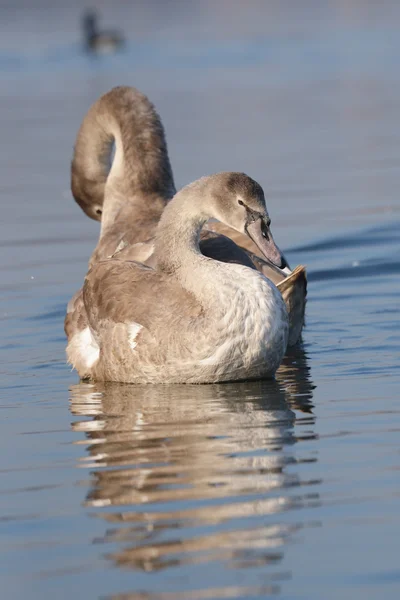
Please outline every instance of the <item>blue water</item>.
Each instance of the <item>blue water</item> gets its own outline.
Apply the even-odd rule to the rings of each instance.
[[[18,2],[0,5],[0,121],[3,143],[0,177],[2,216],[0,220],[0,457],[0,574],[3,598],[148,600],[280,598],[285,600],[398,599],[400,592],[399,543],[400,237],[400,135],[399,6],[393,1],[382,6],[372,2],[238,2],[98,2],[105,25],[123,28],[128,39],[126,52],[98,60],[82,55],[78,24],[81,3]],[[219,170],[243,170],[260,182],[265,189],[275,237],[292,265],[307,264],[309,291],[304,345],[287,355],[275,381],[205,386],[129,386],[81,383],[65,364],[63,324],[66,303],[82,282],[99,229],[75,206],[69,191],[69,164],[76,131],[90,103],[116,84],[135,85],[150,96],[165,123],[171,160],[178,186]]]

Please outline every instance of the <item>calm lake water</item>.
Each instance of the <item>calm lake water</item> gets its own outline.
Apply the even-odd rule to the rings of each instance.
[[[123,28],[129,41],[125,54],[94,60],[81,54],[78,24],[81,2],[12,1],[0,3],[0,129],[2,134],[0,247],[1,329],[0,350],[1,406],[0,435],[0,570],[2,599],[196,600],[279,597],[285,600],[394,599],[400,597],[400,453],[400,198],[400,5],[396,2],[239,1],[155,2],[98,2],[105,24]],[[75,206],[69,191],[69,163],[77,127],[91,102],[116,84],[134,85],[149,95],[163,117],[177,185],[219,170],[243,170],[260,182],[266,191],[275,237],[293,266],[303,262],[309,269],[309,295],[304,345],[286,357],[275,381],[224,385],[156,387],[82,384],[65,364],[63,322],[67,300],[81,285],[99,229]]]

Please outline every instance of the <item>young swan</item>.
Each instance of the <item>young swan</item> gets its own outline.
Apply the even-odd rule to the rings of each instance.
[[[119,259],[136,261],[155,267],[154,242],[156,229],[164,208],[176,192],[162,121],[149,99],[134,88],[119,86],[106,93],[93,104],[84,118],[77,136],[71,168],[71,187],[74,198],[88,216],[101,222],[101,231],[98,243],[90,259],[89,265],[118,254]],[[200,249],[202,254],[215,260],[255,268],[275,283],[283,296],[289,315],[289,345],[297,344],[303,327],[306,293],[306,275],[304,266],[291,271],[286,264],[282,270],[272,265],[248,236],[221,222],[208,222],[203,229],[200,238]],[[65,327],[67,335],[76,330],[76,321],[81,319],[82,290],[70,302]],[[116,152],[112,160],[113,145]]]
[[[256,270],[237,264],[222,263],[202,255],[199,248],[199,234],[204,223],[212,216],[252,238],[266,258],[279,267],[284,260],[269,231],[270,222],[262,189],[254,180],[241,173],[222,173],[200,179],[179,191],[163,212],[156,234],[155,250],[157,268],[153,269],[137,262],[115,258],[97,262],[87,274],[79,307],[81,311],[80,330],[69,331],[67,352],[68,359],[82,378],[137,383],[202,383],[273,377],[285,353],[288,339],[288,314],[281,295],[273,283]]]

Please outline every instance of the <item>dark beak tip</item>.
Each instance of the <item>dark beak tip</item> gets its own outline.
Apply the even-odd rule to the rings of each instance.
[[[283,256],[281,258],[281,263],[279,267],[280,269],[284,269],[288,267],[288,264]]]

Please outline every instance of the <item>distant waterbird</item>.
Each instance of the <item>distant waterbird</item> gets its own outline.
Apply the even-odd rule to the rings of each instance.
[[[98,27],[98,16],[95,10],[89,8],[84,14],[82,18],[82,22],[85,50],[90,53],[97,54],[111,54],[116,52],[124,46],[125,42],[123,34],[117,30],[100,30]]]

